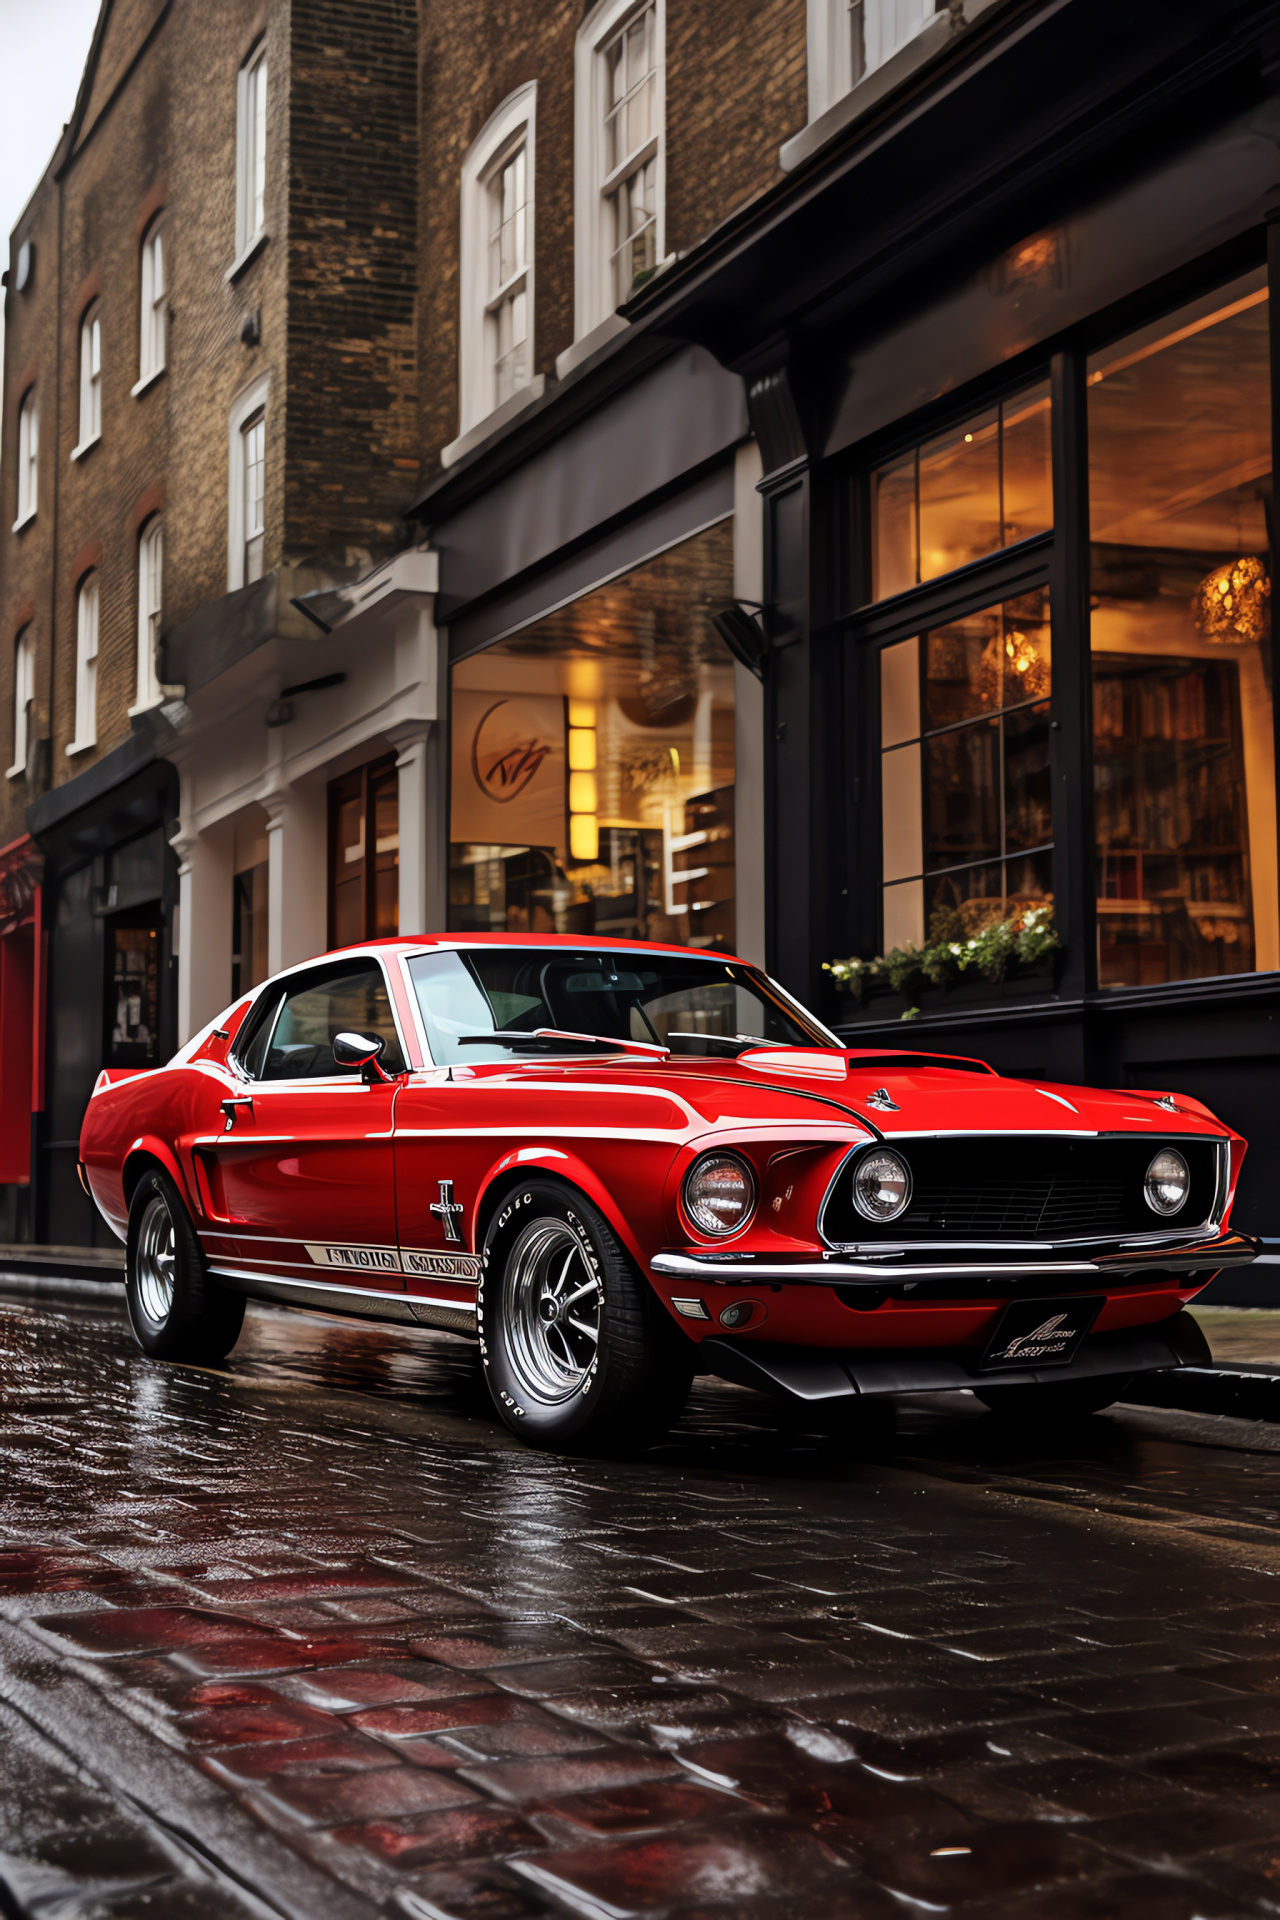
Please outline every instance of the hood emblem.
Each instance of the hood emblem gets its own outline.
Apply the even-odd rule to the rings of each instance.
[[[1173,1113],[1180,1113],[1182,1110],[1171,1095],[1163,1095],[1154,1098],[1152,1103],[1163,1110]]]
[[[899,1106],[891,1097],[887,1089],[882,1087],[877,1089],[867,1096],[866,1103],[869,1107],[886,1112],[896,1112],[900,1110]]]
[[[440,1196],[439,1201],[430,1205],[429,1212],[442,1221],[446,1242],[460,1243],[461,1237],[457,1230],[457,1221],[465,1212],[463,1205],[453,1200],[453,1180],[440,1179],[438,1183]]]

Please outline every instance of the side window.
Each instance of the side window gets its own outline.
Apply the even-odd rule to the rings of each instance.
[[[386,1044],[381,1063],[390,1074],[403,1071],[405,1065],[383,972],[376,962],[357,962],[300,977],[286,988],[274,1019],[265,1019],[263,1028],[252,1036],[243,1061],[253,1077],[268,1081],[332,1077],[350,1070],[336,1066],[331,1043],[340,1031],[380,1035]]]

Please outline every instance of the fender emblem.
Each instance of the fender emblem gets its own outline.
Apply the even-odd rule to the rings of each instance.
[[[453,1180],[439,1179],[438,1184],[440,1197],[438,1203],[432,1203],[429,1209],[430,1213],[442,1221],[446,1241],[461,1244],[461,1236],[457,1229],[457,1221],[465,1212],[464,1206],[453,1199]]]
[[[882,1087],[869,1094],[866,1099],[866,1104],[870,1107],[881,1111],[896,1112],[900,1110],[898,1103],[894,1102],[887,1089]]]

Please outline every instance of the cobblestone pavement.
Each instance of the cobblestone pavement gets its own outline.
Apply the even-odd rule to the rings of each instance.
[[[1008,1435],[968,1397],[906,1403],[823,1432],[750,1394],[704,1381],[672,1442],[628,1463],[569,1460],[523,1451],[487,1416],[461,1342],[253,1310],[227,1372],[163,1368],[133,1350],[115,1303],[0,1302],[0,1915],[75,1920],[268,1915],[523,1920],[542,1915],[679,1915],[681,1920],[852,1920],[957,1911],[991,1920],[1177,1920],[1280,1911],[1280,1430],[1135,1408],[1093,1419],[1055,1441]]]

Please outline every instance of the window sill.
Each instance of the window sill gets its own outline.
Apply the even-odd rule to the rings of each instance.
[[[11,531],[16,534],[20,532],[33,523],[37,516],[37,509],[32,510],[14,522]]]
[[[88,439],[80,443],[71,451],[70,458],[71,462],[77,462],[99,443],[101,437],[101,433],[96,433]]]
[[[226,272],[224,278],[226,284],[233,284],[258,255],[264,250],[270,237],[269,232],[263,228],[249,242],[237,256]]]
[[[85,741],[74,741],[68,744],[65,750],[67,758],[73,757],[96,747],[96,737]]]
[[[556,357],[555,369],[557,380],[563,380],[567,375],[628,328],[629,324],[619,312],[613,312]]]
[[[167,370],[167,366],[162,366],[142,378],[131,387],[130,392],[131,397],[140,397],[153,386],[163,377]]]
[[[543,396],[546,383],[544,375],[539,374],[502,404],[460,435],[441,450],[440,465],[447,469],[499,431]]]
[[[992,6],[1007,4],[1005,0],[964,0],[960,19],[955,21],[948,11],[934,16],[914,38],[856,84],[779,149],[779,165],[784,172],[794,171],[921,69],[935,59],[956,35]]]

